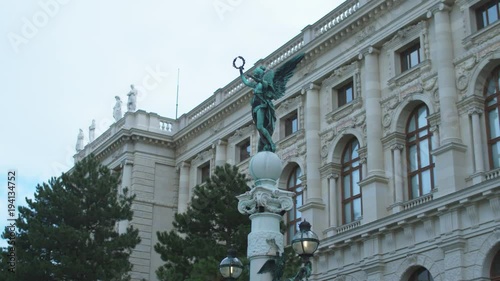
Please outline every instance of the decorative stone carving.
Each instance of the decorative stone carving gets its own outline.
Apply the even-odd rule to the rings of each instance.
[[[455,69],[456,82],[456,86],[457,88],[460,92],[462,96],[462,99],[465,95],[465,92],[469,82],[470,73],[476,64],[477,61],[475,56],[470,56],[470,57],[466,59],[457,65]]]
[[[208,160],[212,160],[214,152],[214,150],[213,149],[209,149],[198,154],[197,155],[192,161],[191,163],[195,165],[200,163],[205,162]]]
[[[281,233],[277,232],[267,231],[268,232],[262,231],[258,232],[252,232],[248,237],[248,253],[247,251],[248,256],[268,255],[271,250],[273,250],[269,248],[278,248],[280,253],[284,252],[283,251],[283,237]],[[274,245],[271,246],[268,242],[273,241]],[[272,254],[274,255],[277,253],[275,252]]]
[[[424,221],[424,229],[427,236],[427,241],[431,242],[434,241],[435,238],[433,237],[435,236],[434,229],[434,224],[432,219],[429,219]]]
[[[275,112],[276,112],[276,116],[279,118],[287,114],[292,110],[302,106],[302,95],[301,97],[300,95],[293,98],[290,98],[283,101],[277,108]]]
[[[238,141],[243,138],[249,136],[254,130],[256,125],[252,124],[247,126],[236,130],[232,136],[228,138],[228,142],[231,143],[237,142]]]
[[[293,202],[292,198],[294,194],[293,192],[286,191],[278,189],[272,189],[267,187],[261,186],[257,186],[243,194],[238,196],[239,201],[238,206],[238,211],[243,214],[253,214],[257,212],[268,212],[280,214],[280,213],[288,211],[293,207]]]
[[[359,31],[357,35],[355,40],[356,44],[358,44],[362,42],[368,38],[375,33],[376,29],[377,28],[373,25],[370,25]]]

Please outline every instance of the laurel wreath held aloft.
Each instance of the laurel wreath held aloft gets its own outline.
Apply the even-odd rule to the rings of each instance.
[[[245,59],[241,56],[236,57],[233,61],[233,67],[237,69],[243,70],[244,69],[245,61]],[[236,61],[239,59],[241,59],[242,63],[241,66],[236,66]]]

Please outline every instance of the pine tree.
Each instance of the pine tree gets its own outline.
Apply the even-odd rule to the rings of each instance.
[[[204,184],[195,186],[190,205],[185,213],[176,214],[173,223],[174,229],[169,232],[157,232],[159,242],[155,245],[155,249],[160,255],[165,264],[156,271],[158,278],[165,281],[209,281],[222,280],[218,270],[219,263],[227,254],[227,249],[231,247],[237,251],[239,259],[243,260],[247,252],[247,237],[250,231],[250,221],[247,215],[240,214],[237,209],[238,201],[236,196],[248,191],[247,178],[239,173],[237,167],[228,164],[216,167],[214,173]],[[242,276],[242,280],[248,279]]]
[[[35,281],[53,280],[70,281],[102,280],[100,281],[129,280],[128,272],[132,269],[129,260],[130,252],[140,241],[137,230],[130,226],[124,234],[116,233],[116,224],[122,220],[131,220],[133,214],[131,207],[134,196],[127,196],[125,189],[121,196],[118,191],[119,178],[106,167],[100,165],[94,157],[90,156],[76,164],[73,170],[36,187],[34,199],[27,199],[27,207],[20,206],[16,225],[17,236],[15,240],[16,256],[16,271],[14,280]],[[5,272],[5,265],[0,277],[12,278],[13,274]],[[2,254],[2,262],[7,259],[7,253],[5,248]],[[8,234],[6,230],[2,236],[5,240]]]

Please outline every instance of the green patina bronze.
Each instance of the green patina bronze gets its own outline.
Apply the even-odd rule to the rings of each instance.
[[[252,117],[260,136],[258,147],[258,151],[266,151],[275,152],[276,146],[272,139],[272,135],[274,132],[276,119],[273,101],[283,96],[285,92],[287,82],[291,78],[296,67],[303,58],[305,54],[299,54],[285,63],[276,70],[268,69],[264,66],[259,66],[255,68],[252,75],[246,75],[243,73],[245,60],[241,57],[237,57],[233,62],[233,66],[239,70],[241,79],[246,86],[253,88],[253,97],[251,101],[252,113]],[[242,65],[238,67],[234,64],[238,58],[243,61]]]

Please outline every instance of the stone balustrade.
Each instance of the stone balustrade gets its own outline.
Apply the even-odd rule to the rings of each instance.
[[[409,201],[403,203],[403,210],[406,210],[412,208],[430,201],[433,200],[433,192],[430,193],[425,195]]]
[[[114,123],[103,133],[93,141],[85,146],[83,150],[79,152],[75,155],[75,159],[80,159],[92,153],[112,137],[116,135],[121,130],[128,130],[134,128],[150,132],[154,132],[171,136],[175,133],[178,126],[176,120],[174,119],[162,117],[155,113],[148,113],[143,110],[139,110],[135,112],[127,112],[121,119]]]
[[[360,226],[361,224],[361,220],[357,220],[348,224],[343,225],[336,228],[336,233],[339,234],[350,230]]]
[[[490,172],[485,172],[484,175],[485,180],[489,180],[494,179],[500,177],[500,169],[495,169],[497,170],[488,171]]]

